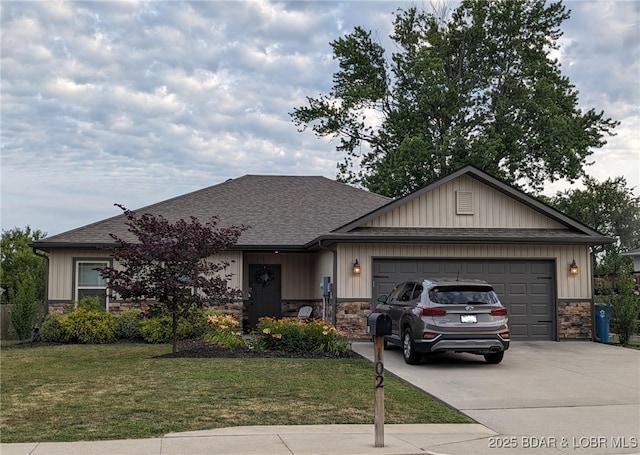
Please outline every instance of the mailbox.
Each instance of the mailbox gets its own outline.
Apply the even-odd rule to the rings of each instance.
[[[392,335],[392,322],[391,318],[387,314],[381,313],[373,313],[368,316],[367,323],[367,333],[374,336]]]

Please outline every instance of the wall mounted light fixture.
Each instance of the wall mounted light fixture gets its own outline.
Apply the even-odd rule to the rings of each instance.
[[[356,259],[353,265],[353,274],[355,275],[359,275],[361,272],[361,267],[357,259]]]
[[[579,268],[575,261],[576,260],[573,260],[569,267],[569,271],[570,275],[575,276],[579,274]]]

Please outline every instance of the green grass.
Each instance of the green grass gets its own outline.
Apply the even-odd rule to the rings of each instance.
[[[278,358],[229,359],[223,358],[190,359],[186,358],[153,358],[171,351],[168,345],[116,344],[112,345],[68,345],[1,350],[0,354],[1,370],[0,395],[0,441],[7,442],[67,441],[154,437],[173,432],[247,425],[348,424],[373,424],[373,366],[364,359],[300,359]],[[385,423],[468,423],[473,421],[420,391],[388,375],[385,379]]]

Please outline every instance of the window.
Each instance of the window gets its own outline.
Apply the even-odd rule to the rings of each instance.
[[[93,260],[75,260],[75,296],[76,302],[85,297],[99,297],[102,306],[106,309],[108,308],[108,303],[106,290],[107,290],[106,282],[95,268],[109,267],[109,261]]]
[[[402,302],[408,302],[415,299],[419,297],[422,290],[422,286],[418,289],[412,281],[407,283],[402,283],[396,286],[393,290],[389,296],[388,301],[392,304]]]
[[[429,297],[432,302],[440,304],[459,304],[463,305],[470,304],[495,304],[499,301],[494,291],[490,288],[474,287],[452,286],[440,286],[429,291]]]

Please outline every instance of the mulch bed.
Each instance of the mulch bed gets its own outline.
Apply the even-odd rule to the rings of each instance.
[[[257,351],[247,348],[227,348],[215,345],[205,340],[199,339],[186,340],[178,341],[176,353],[166,353],[156,358],[337,358],[336,356],[312,353],[291,353],[275,351]],[[360,355],[352,351],[349,351],[344,355],[338,358],[362,358]]]

